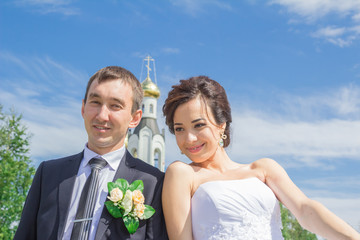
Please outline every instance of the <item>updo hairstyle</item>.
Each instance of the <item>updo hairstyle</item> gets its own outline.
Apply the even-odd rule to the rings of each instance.
[[[170,132],[174,134],[174,114],[176,110],[180,105],[185,103],[199,96],[202,101],[204,102],[205,106],[209,106],[213,115],[217,125],[222,125],[220,124],[226,123],[226,127],[224,133],[228,137],[222,141],[224,141],[224,147],[227,147],[230,143],[230,125],[232,121],[231,113],[231,109],[228,101],[226,93],[223,87],[217,82],[213,80],[206,76],[198,76],[196,77],[192,77],[186,80],[180,80],[180,84],[172,86],[172,90],[168,94],[168,96],[162,109],[166,120],[166,123],[169,128]]]

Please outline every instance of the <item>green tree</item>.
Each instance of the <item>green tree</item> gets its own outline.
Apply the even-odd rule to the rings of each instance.
[[[31,161],[29,155],[29,140],[31,135],[27,133],[26,127],[22,124],[21,120],[22,116],[17,114],[13,111],[6,115],[3,111],[3,106],[0,104],[0,239],[13,239],[19,221],[21,216],[22,210],[35,170],[31,165]]]
[[[287,208],[280,204],[281,212],[282,226],[283,224],[282,234],[285,240],[317,240],[317,239],[316,235],[302,228],[301,226],[296,219]]]

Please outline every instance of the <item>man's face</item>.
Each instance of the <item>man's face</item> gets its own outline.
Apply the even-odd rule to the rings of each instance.
[[[88,136],[88,148],[97,153],[103,155],[107,153],[118,149],[123,146],[128,127],[129,128],[136,127],[140,121],[142,114],[141,109],[131,114],[133,92],[130,85],[118,79],[103,82],[100,84],[95,80],[91,85],[87,97],[87,102],[82,104],[82,114]]]

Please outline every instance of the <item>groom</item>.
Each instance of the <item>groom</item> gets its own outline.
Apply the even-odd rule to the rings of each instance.
[[[121,239],[154,239],[159,240],[167,238],[161,203],[161,193],[164,173],[138,159],[132,157],[126,149],[124,143],[128,128],[134,128],[139,124],[142,114],[141,106],[143,95],[140,83],[132,73],[121,67],[112,66],[101,69],[91,77],[88,83],[81,111],[88,136],[88,141],[83,151],[75,155],[55,160],[42,162],[38,168],[24,206],[22,216],[14,240],[51,239],[77,239],[73,232],[76,217],[78,209],[85,205],[83,200],[80,196],[91,170],[89,163],[92,158],[101,156],[105,166],[99,171],[99,188],[97,196],[94,196],[95,202],[91,224],[88,234],[90,240]],[[133,234],[129,234],[121,218],[116,219],[112,217],[104,206],[107,196],[107,182],[113,181],[118,178],[124,178],[130,183],[136,180],[143,180],[145,203],[152,206],[157,212],[149,219],[140,221],[138,230]]]

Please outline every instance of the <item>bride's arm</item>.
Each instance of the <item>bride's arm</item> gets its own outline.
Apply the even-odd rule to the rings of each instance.
[[[254,163],[264,171],[266,181],[265,183],[270,187],[277,197],[294,215],[302,227],[325,238],[330,240],[333,239],[335,240],[344,239],[360,240],[360,234],[358,233],[350,226],[317,201],[309,199],[291,180],[283,168],[273,160],[269,159],[261,159]]]
[[[166,171],[162,195],[162,199],[163,209],[168,235],[170,240],[192,240],[191,206],[191,188],[193,176],[192,172],[191,167],[184,163],[180,162],[174,162],[168,167]]]

